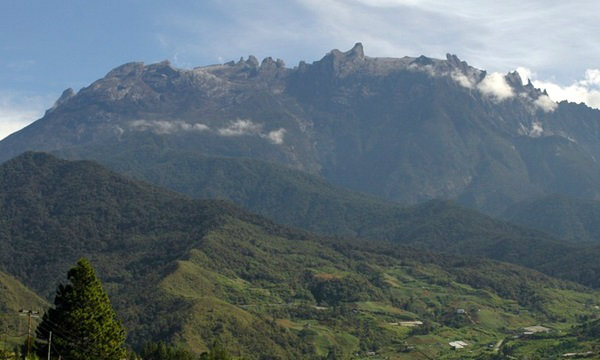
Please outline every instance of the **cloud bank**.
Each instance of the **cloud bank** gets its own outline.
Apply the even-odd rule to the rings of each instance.
[[[286,130],[282,128],[280,128],[280,129],[272,131],[269,132],[266,136],[266,138],[270,141],[275,144],[283,144],[284,140],[284,136],[286,132]]]
[[[165,135],[184,132],[208,132],[213,133],[219,136],[227,137],[250,136],[256,136],[265,139],[274,144],[279,145],[283,144],[286,131],[284,128],[281,128],[267,132],[263,132],[263,124],[255,123],[248,119],[238,119],[231,122],[227,125],[223,127],[212,129],[207,125],[200,123],[190,123],[183,121],[161,120],[136,120],[129,123],[130,130],[135,131],[149,131],[161,135]]]
[[[250,136],[254,135],[265,139],[274,144],[279,145],[283,144],[286,130],[282,128],[265,133],[263,131],[263,125],[255,123],[247,119],[237,119],[236,121],[232,122],[227,126],[216,130],[217,134],[224,136]]]
[[[555,110],[558,106],[557,102],[551,99],[548,95],[542,95],[537,98],[537,99],[533,101],[533,104],[545,112],[551,112]]]
[[[150,131],[157,134],[171,134],[177,132],[202,131],[205,131],[209,129],[209,127],[203,124],[199,123],[193,124],[182,121],[176,121],[154,120],[150,121],[146,120],[135,120],[130,123],[130,127],[134,130],[141,131]]]
[[[502,101],[514,96],[514,92],[511,86],[508,84],[504,75],[500,73],[494,72],[495,73],[487,74],[477,85],[477,89],[484,94],[498,101]]]
[[[232,136],[253,135],[260,134],[262,129],[262,125],[256,124],[249,120],[241,120],[239,119],[222,128],[217,129],[217,133],[222,136]]]
[[[556,81],[548,80],[542,80],[536,79],[537,74],[527,68],[521,67],[517,69],[523,80],[530,79],[533,85],[538,88],[546,90],[550,99],[559,102],[564,100],[576,103],[584,103],[592,108],[600,109],[600,69],[589,69],[584,72],[583,79],[574,81],[569,85],[559,85]],[[540,103],[548,103],[548,99],[539,98]]]

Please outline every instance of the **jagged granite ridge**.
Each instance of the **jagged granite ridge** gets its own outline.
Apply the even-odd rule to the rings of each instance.
[[[333,50],[317,61],[288,68],[282,61],[269,58],[260,61],[252,56],[240,61],[181,70],[167,62],[154,64],[132,63],[122,65],[74,95],[69,92],[42,119],[0,142],[0,162],[27,150],[52,150],[103,145],[110,149],[113,145],[149,141],[157,146],[213,156],[248,157],[281,164],[323,176],[333,183],[400,202],[413,203],[435,198],[456,199],[469,206],[497,214],[516,202],[550,193],[595,199],[600,199],[600,167],[596,160],[600,155],[600,112],[580,104],[553,103],[544,91],[524,83],[516,72],[505,75],[490,73],[474,68],[450,53],[444,60],[425,57],[377,58],[365,56],[362,44],[357,43],[350,51]]]

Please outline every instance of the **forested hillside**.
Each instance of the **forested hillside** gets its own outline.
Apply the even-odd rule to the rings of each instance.
[[[422,351],[437,358],[464,358],[467,352],[451,352],[447,342],[465,338],[471,345],[472,357],[494,356],[487,344],[519,332],[522,327],[542,323],[560,332],[596,315],[598,292],[527,269],[504,263],[412,249],[384,242],[364,242],[341,238],[325,238],[278,225],[223,202],[193,200],[122,177],[90,162],[67,162],[41,153],[27,153],[0,166],[0,243],[2,247],[1,267],[43,295],[49,297],[65,270],[83,255],[91,259],[129,333],[128,343],[137,347],[150,340],[167,340],[200,353],[217,338],[234,353],[250,358],[314,358],[368,353],[387,354],[403,352],[417,359]],[[562,335],[557,339],[577,351],[591,349],[593,339],[574,344]],[[543,342],[530,344],[544,349]]]
[[[557,236],[577,242],[600,244],[600,202],[592,200],[588,200],[576,199],[557,195],[553,195],[534,199],[517,204],[507,210],[503,217],[512,222],[524,225],[533,228],[542,229]]]
[[[91,157],[121,173],[156,184],[195,198],[217,198],[230,200],[243,207],[280,223],[327,235],[343,235],[379,241],[390,241],[441,252],[482,256],[527,266],[591,286],[599,286],[600,271],[593,260],[586,260],[600,255],[599,249],[590,245],[573,243],[565,232],[557,231],[553,235],[498,220],[448,201],[434,200],[419,205],[405,206],[334,186],[313,175],[271,164],[250,159],[211,157],[176,151],[164,151],[152,141],[146,141],[134,152],[128,152],[129,145],[107,148],[80,149],[58,152],[63,156],[71,158]],[[538,226],[528,219],[536,217],[546,219],[544,212],[515,210],[511,214],[513,219],[533,228],[552,230],[549,223]],[[588,228],[593,230],[593,213],[585,213],[583,208],[579,213],[587,219]],[[116,151],[119,156],[109,156],[106,151]],[[552,224],[567,224],[558,220]],[[560,266],[563,258],[567,265]],[[576,254],[588,254],[584,258]],[[546,209],[559,209],[551,206]]]

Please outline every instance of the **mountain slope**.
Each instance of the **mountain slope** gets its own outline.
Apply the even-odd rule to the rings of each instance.
[[[144,66],[139,63],[124,64],[77,93],[68,90],[42,119],[0,142],[0,162],[27,150],[57,150],[74,147],[129,145],[132,153],[136,144],[147,142],[164,150],[174,150],[219,157],[245,157],[276,163],[320,175],[335,184],[404,203],[414,203],[436,198],[457,199],[463,204],[492,213],[500,213],[512,204],[546,194],[557,193],[584,199],[600,199],[600,167],[595,159],[600,158],[600,111],[569,103],[554,104],[544,92],[522,83],[516,72],[504,76],[475,69],[451,54],[444,61],[425,57],[377,58],[365,57],[361,44],[346,52],[332,51],[319,61],[290,68],[268,57],[260,64],[255,58],[187,70],[174,68],[166,62]]]
[[[12,276],[0,271],[0,337],[8,343],[14,345],[21,344],[26,331],[26,324],[27,318],[19,315],[19,311],[23,309],[41,312],[47,307],[48,303]]]
[[[588,200],[582,200],[555,195],[552,195],[520,203],[508,209],[504,216],[506,220],[533,228],[542,229],[558,236],[578,242],[596,243],[600,242],[600,224],[597,219],[600,219],[600,202]]]
[[[173,193],[125,179],[90,162],[67,162],[44,154],[27,153],[0,166],[0,243],[3,249],[0,265],[39,292],[49,296],[67,268],[80,256],[90,257],[113,303],[129,330],[129,342],[136,346],[150,339],[166,339],[200,352],[217,337],[223,340],[233,352],[247,357],[316,358],[335,352],[342,354],[377,352],[383,356],[400,351],[415,351],[410,357],[420,357],[411,345],[442,358],[460,358],[463,354],[454,353],[440,345],[452,338],[470,337],[475,357],[485,353],[488,343],[524,326],[541,322],[562,329],[576,323],[579,316],[593,317],[598,293],[578,285],[561,281],[521,267],[485,260],[443,255],[381,243],[371,244],[339,239],[320,238],[305,232],[282,227],[222,202],[189,200]],[[427,323],[417,332],[398,324],[406,320],[421,320]],[[465,308],[471,319],[455,315],[457,308]],[[29,249],[31,256],[25,256],[23,248]],[[588,349],[585,343],[577,349]]]
[[[80,153],[75,149],[60,152],[61,155],[73,158],[98,156],[99,161],[123,173],[199,198],[223,198],[234,202],[243,207],[281,223],[328,235],[347,235],[379,241],[384,240],[442,252],[482,256],[545,270],[545,264],[550,261],[555,262],[570,253],[579,252],[575,244],[566,244],[560,239],[538,231],[531,230],[493,219],[474,211],[463,208],[451,202],[435,201],[409,207],[402,206],[333,186],[318,178],[302,172],[250,159],[208,157],[173,151],[163,152],[145,143],[134,153],[127,152],[126,148],[116,147],[109,149],[118,152],[118,156],[105,156],[107,149],[92,148],[90,153]],[[575,265],[568,273],[569,279],[580,281],[582,277],[573,277],[580,269],[582,273],[589,271],[593,263],[583,262]],[[596,286],[591,276],[586,276],[586,284]],[[596,255],[595,248],[589,251]]]
[[[164,151],[151,145],[150,140],[138,145],[134,151],[127,151],[131,147],[117,145],[109,148],[71,149],[56,152],[59,156],[69,159],[90,158],[124,175],[142,180],[195,198],[228,200],[279,223],[293,226],[328,235],[344,235],[385,239],[390,239],[390,235],[383,232],[368,233],[369,229],[394,221],[405,207],[367,195],[347,190],[330,184],[323,179],[310,174],[278,165],[246,158],[211,157],[180,151]]]

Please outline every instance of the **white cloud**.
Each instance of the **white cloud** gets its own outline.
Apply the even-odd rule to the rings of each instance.
[[[274,144],[279,145],[283,144],[286,130],[282,128],[263,133],[263,124],[256,123],[247,119],[238,119],[231,122],[226,126],[212,130],[208,125],[200,123],[190,123],[183,121],[159,120],[137,120],[129,122],[129,128],[134,131],[150,131],[156,134],[165,135],[182,132],[209,132],[217,135],[226,137],[245,136],[256,136],[265,139]]]
[[[207,125],[199,123],[194,124],[181,121],[152,120],[135,120],[130,123],[130,128],[136,131],[150,131],[157,134],[171,134],[177,132],[202,131],[210,130]]]
[[[224,136],[233,136],[252,135],[259,134],[262,129],[262,125],[253,123],[251,120],[246,120],[238,119],[226,127],[217,129],[218,134]]]
[[[551,111],[556,107],[549,100],[559,102],[565,100],[576,103],[584,103],[589,106],[600,109],[600,69],[589,69],[585,71],[583,79],[572,82],[570,85],[562,85],[555,81],[551,80],[541,80],[535,79],[536,74],[528,69],[521,67],[517,69],[522,78],[527,75],[532,80],[532,84],[537,88],[547,91],[549,97],[540,97],[534,103],[538,106],[546,111]]]
[[[502,101],[514,96],[513,90],[506,80],[505,75],[495,72],[487,74],[483,80],[477,84],[477,88],[484,94],[498,101]]]
[[[582,84],[589,86],[600,86],[600,70],[598,69],[587,69],[585,73],[585,78],[582,82]]]
[[[460,72],[456,71],[455,71],[450,74],[451,78],[455,81],[460,85],[466,88],[473,89],[475,85],[474,81],[464,74]]]
[[[544,130],[540,122],[533,122],[531,128],[529,135],[532,137],[538,137],[542,135]]]
[[[544,132],[544,130],[541,123],[536,121],[534,121],[528,128],[525,124],[520,124],[520,129],[519,127],[518,132],[519,134],[535,138],[542,136]]]
[[[516,68],[516,70],[519,75],[521,79],[522,85],[527,85],[529,80],[532,80],[536,75],[531,69],[520,66]]]
[[[273,143],[278,145],[283,144],[284,140],[284,136],[286,132],[286,130],[282,128],[280,128],[280,129],[272,131],[269,132],[265,137]]]
[[[507,82],[505,76],[499,73],[495,73],[487,74],[485,78],[477,84],[475,80],[458,71],[454,71],[450,75],[455,82],[464,87],[471,89],[476,88],[484,94],[490,96],[496,100],[501,101],[515,96],[514,90]],[[520,96],[532,102],[535,107],[545,112],[552,112],[557,108],[558,104],[548,96],[543,94],[533,100],[527,93],[521,93]],[[529,69],[522,67],[518,67],[517,70],[521,78],[522,84],[526,85],[530,79],[535,76],[535,73]],[[594,78],[595,73],[590,73],[590,79]],[[536,128],[534,127],[531,132],[536,133]]]
[[[49,108],[52,101],[50,96],[30,96],[14,92],[2,92],[0,95],[0,140],[11,134],[23,128],[43,116],[45,109]]]
[[[413,63],[409,65],[408,69],[415,71],[421,71],[426,73],[430,76],[433,77],[441,74],[436,74],[436,73],[433,66],[429,64],[423,65]]]
[[[231,123],[226,127],[217,129],[217,133],[222,136],[241,136],[250,135],[258,136],[267,140],[274,144],[279,145],[283,144],[286,131],[283,127],[277,130],[273,130],[265,134],[263,131],[263,124],[258,124],[246,119],[238,119]]]
[[[559,105],[548,96],[546,95],[542,95],[537,98],[537,99],[533,101],[534,105],[536,106],[545,112],[550,112],[554,111],[557,107]]]

